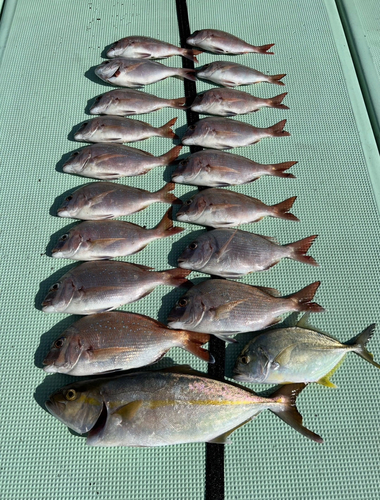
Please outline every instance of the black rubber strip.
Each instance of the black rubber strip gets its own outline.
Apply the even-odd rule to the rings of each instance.
[[[206,443],[206,473],[205,500],[224,500],[224,445],[218,444]],[[225,368],[225,342],[212,335],[209,344],[209,349],[216,360],[214,364],[209,364],[208,373],[212,378],[223,381]],[[186,0],[176,0],[176,5],[181,47],[184,48],[192,48],[186,45],[186,40],[191,34]],[[192,103],[197,94],[196,87],[196,82],[184,79],[186,103],[188,106]],[[199,114],[187,108],[187,126],[194,125],[199,119]],[[194,62],[188,59],[182,58],[183,68],[190,69],[194,69]],[[190,152],[193,153],[204,149],[198,146],[190,146]]]

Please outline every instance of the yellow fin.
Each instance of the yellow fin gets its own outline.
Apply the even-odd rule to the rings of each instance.
[[[114,416],[120,416],[122,421],[127,421],[133,419],[140,408],[142,406],[143,402],[142,400],[138,400],[127,404],[119,408],[114,412],[111,414]]]
[[[251,418],[247,420],[228,431],[222,434],[211,440],[207,441],[208,443],[223,444],[230,444],[231,440],[230,442],[229,436],[236,430],[247,423],[251,420]]]
[[[329,380],[330,378],[337,370],[341,365],[343,362],[345,358],[345,354],[340,361],[334,366],[332,370],[323,377],[317,381],[319,384],[332,388],[336,388],[338,387]]]

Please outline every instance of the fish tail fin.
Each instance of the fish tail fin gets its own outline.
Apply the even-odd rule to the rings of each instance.
[[[304,436],[318,443],[323,443],[323,438],[305,427],[302,422],[302,416],[299,412],[296,406],[296,399],[301,392],[306,386],[306,384],[289,384],[281,387],[271,395],[271,399],[274,399],[276,403],[279,403],[277,407],[270,408],[273,413],[274,413],[289,425]]]
[[[267,128],[268,135],[272,137],[277,137],[290,136],[290,133],[284,130],[283,130],[286,124],[286,119],[277,123],[272,126]]]
[[[183,269],[179,268],[176,268],[168,270],[162,272],[165,284],[176,287],[182,286],[180,285],[192,286],[192,283],[185,278],[191,273],[191,270]]]
[[[290,244],[285,245],[290,251],[289,258],[308,264],[315,266],[319,266],[319,265],[312,256],[305,255],[317,237],[317,235],[313,235],[308,237]]]
[[[289,107],[281,103],[287,94],[287,92],[285,93],[283,93],[272,98],[267,99],[267,101],[269,105],[271,108],[282,109],[289,109]]]
[[[275,45],[273,42],[272,44],[268,44],[260,46],[254,47],[256,48],[255,52],[258,53],[265,54],[269,54],[273,55],[275,53],[273,52],[268,52],[269,49]]]
[[[197,81],[197,79],[195,75],[195,70],[193,69],[189,69],[179,68],[178,71],[178,76],[193,81]]]
[[[187,109],[186,103],[186,99],[185,97],[183,98],[170,99],[170,104],[172,108],[179,109]]]
[[[203,52],[199,50],[189,49],[183,49],[182,54],[182,56],[196,63],[200,63],[199,62],[195,56],[200,54]]]
[[[171,150],[164,154],[159,157],[162,161],[162,165],[169,165],[178,158],[178,157],[183,146],[179,145],[174,147]]]
[[[206,362],[211,363],[215,363],[215,359],[210,352],[201,347],[210,340],[210,335],[201,333],[193,332],[189,332],[185,331],[186,335],[184,344],[183,348],[196,356]]]
[[[358,335],[347,344],[350,345],[354,345],[356,349],[353,351],[357,354],[366,360],[370,363],[380,369],[380,365],[373,360],[373,355],[367,350],[366,345],[372,337],[377,324],[370,324],[364,331]]]
[[[318,303],[310,302],[313,298],[321,283],[320,281],[316,281],[299,291],[292,295],[288,298],[293,302],[296,311],[300,311],[318,312],[324,312],[324,308],[317,304]]]
[[[178,137],[173,131],[171,128],[176,122],[178,118],[177,117],[172,119],[171,120],[161,127],[159,127],[160,135],[163,137],[167,138],[178,139]]]
[[[289,211],[293,205],[297,197],[296,196],[287,199],[282,202],[279,203],[272,206],[272,207],[274,211],[274,216],[278,218],[288,220],[299,221],[299,220],[296,216],[289,212]]]
[[[155,231],[156,229],[158,235],[162,238],[169,237],[184,231],[184,228],[180,227],[175,227],[173,226],[172,215],[172,207],[170,207],[163,217],[159,224],[156,226]]]
[[[294,165],[298,163],[297,161],[288,161],[290,162],[285,162],[271,165],[272,169],[270,172],[270,175],[279,177],[288,178],[295,178],[295,175],[291,173],[286,173],[285,171],[292,167]]]
[[[171,182],[172,183],[168,183],[162,188],[155,193],[158,197],[157,201],[159,201],[165,203],[173,204],[174,203],[178,204],[183,203],[170,191],[173,191],[175,187],[175,183]]]
[[[271,83],[284,86],[285,84],[281,81],[279,81],[287,75],[285,74],[278,74],[276,75],[270,75],[268,78],[270,83]]]

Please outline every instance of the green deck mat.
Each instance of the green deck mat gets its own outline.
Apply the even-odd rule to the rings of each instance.
[[[3,197],[2,401],[1,410],[2,434],[1,499],[26,499],[203,500],[205,493],[205,444],[199,444],[153,449],[91,448],[44,409],[43,403],[51,392],[74,379],[64,375],[45,375],[41,363],[52,341],[78,317],[43,313],[39,306],[49,287],[73,265],[71,261],[54,259],[44,254],[49,241],[54,241],[73,222],[55,216],[58,203],[68,191],[92,180],[61,173],[62,158],[82,145],[71,140],[71,129],[89,116],[85,112],[88,100],[110,89],[87,70],[100,62],[103,48],[124,35],[147,35],[179,45],[179,34],[174,0],[150,1],[18,0],[1,65]],[[299,161],[291,170],[297,179],[264,178],[252,184],[231,189],[260,198],[269,205],[297,195],[293,211],[301,223],[269,219],[243,228],[287,243],[314,234],[319,235],[310,252],[321,265],[318,269],[288,259],[264,274],[247,276],[243,282],[277,288],[287,295],[319,279],[322,284],[315,298],[327,311],[312,317],[312,323],[345,342],[371,323],[380,321],[379,305],[380,219],[376,200],[380,200],[379,158],[334,2],[318,0],[258,0],[253,3],[231,0],[202,2],[188,1],[190,29],[221,28],[256,44],[275,43],[275,55],[220,56],[200,54],[200,65],[218,59],[238,61],[268,74],[287,73],[284,87],[266,84],[241,88],[259,97],[270,97],[287,90],[288,111],[267,109],[240,119],[265,128],[287,117],[291,138],[261,140],[257,145],[232,151],[263,163]],[[301,394],[298,405],[307,426],[324,437],[322,446],[307,440],[268,411],[232,435],[232,444],[226,447],[225,483],[227,500],[336,498],[379,499],[380,400],[379,391],[380,371],[352,353],[333,377],[337,391],[313,384]],[[175,266],[177,256],[198,226],[176,224],[187,228],[186,233],[152,243],[146,250],[125,260],[148,265],[160,270]],[[164,320],[182,291],[160,286],[147,298],[123,308]],[[163,186],[172,169],[157,169],[144,176],[117,181],[153,191]],[[177,115],[179,136],[185,131],[186,117],[184,111],[167,109],[140,118],[158,127]],[[145,88],[159,97],[183,97],[183,81],[172,78]],[[160,203],[127,219],[150,228],[156,225],[168,207]],[[157,138],[135,144],[158,156],[172,147],[170,140]],[[196,369],[207,371],[205,363],[177,348],[168,355],[178,363],[189,363]],[[248,335],[242,335],[242,344],[227,347],[227,374]],[[369,346],[376,359],[380,360],[380,330],[379,326]],[[191,186],[176,186],[177,197],[195,191]],[[173,57],[164,64],[181,67],[181,58]],[[198,92],[213,85],[197,82]],[[191,278],[206,277],[200,273],[192,273]]]

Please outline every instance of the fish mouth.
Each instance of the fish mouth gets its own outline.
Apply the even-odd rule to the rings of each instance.
[[[70,215],[67,209],[65,208],[59,208],[57,211],[57,215],[60,217],[65,217],[63,218],[70,217]]]
[[[240,381],[243,382],[254,382],[251,377],[248,376],[240,373],[240,372],[235,369],[233,371],[233,376],[234,380]]]
[[[108,51],[106,55],[107,55],[108,58],[112,58],[116,57],[116,52],[115,47],[111,47]]]
[[[45,300],[47,301],[43,301],[41,305],[42,307],[42,311],[46,313],[52,313],[56,312],[56,310],[54,306],[53,306],[51,301],[49,300]]]
[[[46,364],[45,359],[43,362],[44,366],[45,365],[43,369],[46,373],[57,373],[58,371],[54,363],[50,364]],[[47,405],[47,402],[46,403]]]

